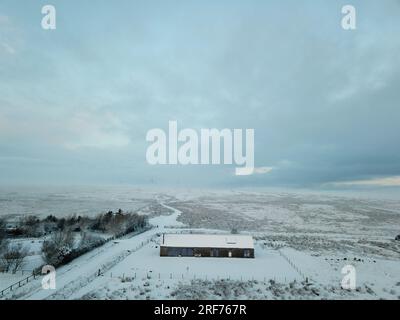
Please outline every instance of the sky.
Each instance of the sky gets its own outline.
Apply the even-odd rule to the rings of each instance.
[[[0,5],[0,184],[140,184],[181,186],[287,186],[307,188],[400,187],[400,18],[400,0],[372,1],[340,1],[304,0],[300,1],[212,0],[107,1],[95,0],[44,1],[1,0]],[[179,128],[255,129],[255,175],[236,176],[232,165],[206,166],[150,165],[146,162],[147,132],[154,128],[168,129],[168,121],[177,121]],[[342,5],[351,4],[357,9],[357,30],[345,30],[341,27]],[[56,7],[57,30],[41,29],[42,7],[50,3]]]

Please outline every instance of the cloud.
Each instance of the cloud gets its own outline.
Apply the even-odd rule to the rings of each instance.
[[[16,52],[15,48],[14,48],[10,45],[7,43],[3,42],[2,44],[1,42],[1,47],[3,48],[6,53],[11,54],[15,54]]]
[[[9,16],[3,15],[0,14],[0,54],[5,53],[9,55],[14,55],[17,51],[16,46],[17,48],[21,41],[19,32],[15,26],[12,22]]]
[[[362,177],[396,177],[400,175],[399,125],[400,41],[400,7],[389,0],[384,4],[356,0],[356,6],[364,13],[355,32],[344,32],[340,27],[340,7],[337,0],[323,5],[311,0],[290,3],[291,11],[287,2],[250,0],[240,5],[223,0],[217,4],[207,0],[198,5],[191,1],[175,5],[162,2],[137,4],[127,0],[121,0],[124,10],[104,2],[100,3],[95,17],[88,22],[85,16],[93,10],[90,3],[82,4],[78,12],[71,1],[63,6],[63,17],[74,17],[79,24],[57,29],[56,33],[41,31],[35,4],[25,11],[17,1],[8,1],[2,8],[11,18],[0,15],[0,153],[6,156],[29,156],[27,149],[39,150],[44,158],[61,158],[67,162],[81,157],[94,168],[103,161],[105,169],[110,163],[98,154],[109,154],[119,158],[145,162],[146,132],[153,127],[165,128],[170,120],[177,120],[183,128],[255,128],[255,163],[269,165],[254,169],[254,176],[242,180],[231,176],[230,168],[218,171],[211,167],[165,168],[165,180],[184,179],[182,172],[193,174],[190,183],[201,178],[212,184],[216,181],[278,185],[316,186],[334,181],[357,181]],[[145,167],[140,173],[144,176],[155,176],[154,168]],[[86,168],[76,161],[76,172],[85,172]],[[19,167],[9,174],[21,177]],[[117,19],[119,23],[103,23]]]
[[[0,14],[0,24],[8,24],[10,20],[8,16]]]
[[[93,114],[86,112],[77,112],[67,123],[66,128],[68,133],[65,137],[66,140],[63,145],[68,149],[91,148],[105,149],[110,148],[120,148],[128,146],[130,142],[128,135],[124,131],[124,126],[118,117],[109,112],[102,114]]]
[[[256,174],[267,174],[271,172],[271,171],[275,169],[274,167],[255,167],[253,173]]]
[[[380,187],[393,186],[400,186],[400,176],[391,176],[393,177],[377,178],[362,180],[348,181],[342,182],[338,182],[334,183],[335,185],[342,186],[376,186]]]

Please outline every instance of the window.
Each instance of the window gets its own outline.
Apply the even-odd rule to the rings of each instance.
[[[179,256],[180,254],[181,253],[177,250],[179,249],[173,248],[168,248],[167,251],[168,256],[173,257]]]
[[[244,252],[244,256],[245,258],[249,258],[251,254],[250,250],[249,249],[245,249]]]
[[[182,251],[182,256],[193,256],[193,249],[191,248],[183,248]]]
[[[218,257],[219,255],[218,249],[213,248],[212,250],[211,248],[211,255],[210,253],[211,257]]]

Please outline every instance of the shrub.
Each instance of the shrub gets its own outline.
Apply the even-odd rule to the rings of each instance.
[[[105,240],[102,238],[98,236],[97,236],[84,232],[79,245],[78,249],[82,251],[82,250],[86,250],[88,251],[93,249],[105,243]]]
[[[143,216],[134,213],[130,213],[124,214],[120,209],[116,214],[110,211],[105,214],[101,214],[96,217],[92,222],[90,228],[91,230],[105,232],[109,232],[115,235],[120,236],[142,229],[147,225],[147,217]]]
[[[58,231],[52,234],[52,235],[49,239],[44,241],[42,248],[42,254],[45,262],[56,267],[66,262],[65,261],[71,253],[73,249],[73,243],[74,241],[72,232],[69,230],[62,231]]]
[[[22,232],[22,234],[28,237],[38,237],[42,235],[43,235],[43,231],[41,228],[41,221],[35,216],[26,216],[22,218],[21,218],[19,222],[19,228]]]

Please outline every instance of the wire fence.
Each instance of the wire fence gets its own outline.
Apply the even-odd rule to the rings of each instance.
[[[306,276],[298,266],[288,257],[279,249],[278,248],[278,253],[284,258],[295,271],[307,282],[313,280],[308,276]]]
[[[26,284],[30,282],[31,280],[35,280],[39,275],[40,274],[35,271],[32,271],[31,275],[30,275],[23,279],[14,283],[6,288],[1,290],[0,292],[0,296],[2,297],[7,293],[12,291],[17,288],[21,287]]]
[[[174,280],[189,281],[193,280],[212,281],[238,281],[242,282],[251,281],[263,282],[266,283],[272,281],[282,283],[289,283],[295,281],[299,281],[299,277],[293,277],[282,275],[264,276],[256,275],[258,276],[242,275],[230,275],[216,274],[212,275],[208,274],[190,273],[191,272],[181,273],[164,273],[149,271],[137,271],[134,272],[118,274],[111,272],[105,273],[107,274],[103,275],[113,279],[118,279],[122,282],[130,282],[139,280],[143,281],[158,280]]]
[[[123,253],[122,255],[111,262],[100,266],[100,269],[87,278],[92,280],[100,276],[106,276],[112,278],[118,278],[123,282],[127,282],[137,280],[152,280],[156,279],[161,280],[180,280],[184,281],[189,280],[218,281],[222,280],[243,281],[257,281],[266,283],[272,281],[282,283],[288,283],[299,280],[299,278],[294,276],[276,275],[255,276],[243,275],[218,275],[202,274],[186,272],[182,273],[167,273],[139,270],[134,272],[119,274],[113,274],[110,270],[118,263],[129,255],[143,248],[151,242],[156,242],[156,241],[160,234],[155,234],[150,237],[142,241],[135,247]],[[20,270],[22,275],[26,272],[30,272],[31,274],[25,278],[0,291],[0,296],[4,296],[8,292],[20,287],[39,277],[40,273],[36,271],[28,270]],[[284,247],[281,245],[274,245],[274,247],[282,258],[300,275],[301,279],[307,282],[312,280],[310,277],[306,276],[304,272],[285,254],[280,250]],[[117,240],[119,238],[114,238],[107,241]],[[178,231],[177,233],[182,233]]]
[[[30,273],[30,275],[12,284],[4,289],[0,289],[0,295],[2,298],[5,294],[10,292],[17,288],[19,288],[25,285],[31,281],[37,279],[41,274],[41,267],[34,270],[22,270],[16,271],[18,272],[13,275],[17,275],[20,271],[23,276],[25,272],[25,274]],[[114,236],[109,238],[104,241],[101,246],[111,241],[115,241],[126,238],[125,237],[129,236],[129,237],[138,235],[152,229],[151,227],[147,227],[139,231],[130,234],[118,236]],[[136,247],[132,250],[130,250],[125,254],[128,255],[140,249],[152,241],[155,237],[154,234],[153,236],[143,241]],[[99,274],[97,273],[92,278]]]
[[[309,281],[313,281],[311,277],[306,275],[297,264],[294,263],[287,255],[282,252],[282,250],[285,246],[283,244],[279,243],[268,243],[270,244],[265,244],[261,246],[264,247],[268,247],[276,250],[282,258],[284,258],[289,265],[307,282]]]
[[[36,270],[32,269],[18,269],[18,270],[14,272],[6,271],[1,271],[0,273],[4,274],[8,274],[16,276],[19,275],[23,276],[26,275],[30,275]]]

